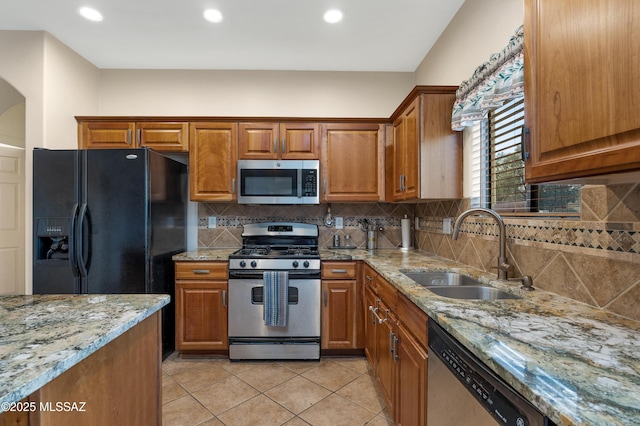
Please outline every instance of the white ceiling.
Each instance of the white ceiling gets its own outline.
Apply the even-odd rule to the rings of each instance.
[[[45,30],[98,67],[104,69],[212,69],[243,70],[381,71],[413,72],[465,0],[138,0],[1,0],[0,5],[0,30]],[[102,12],[104,20],[98,23],[88,21],[78,15],[77,9],[82,6],[90,6]],[[340,8],[345,18],[337,24],[328,24],[323,21],[325,10]],[[220,9],[225,19],[214,25],[203,18],[203,11],[208,8]]]

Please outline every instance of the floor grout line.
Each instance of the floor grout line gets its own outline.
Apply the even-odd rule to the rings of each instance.
[[[378,424],[392,424],[385,416],[385,408],[383,402],[377,411],[372,410],[358,401],[342,395],[339,392],[349,386],[355,386],[355,382],[363,377],[372,378],[369,369],[357,368],[355,364],[345,366],[345,359],[352,363],[357,361],[366,362],[363,358],[328,358],[306,368],[301,368],[297,365],[289,367],[283,362],[271,362],[247,364],[246,368],[237,368],[239,364],[231,368],[228,360],[222,359],[169,359],[163,363],[163,374],[174,382],[185,394],[171,400],[163,401],[163,407],[180,399],[188,396],[212,417],[196,423],[185,423],[179,426],[191,426],[220,424],[225,425],[220,418],[226,414],[230,414],[240,406],[262,396],[272,403],[292,416],[282,424],[286,424],[293,421],[297,425],[301,424],[309,425],[309,423],[301,417],[306,411],[311,416],[314,407],[331,397],[338,398],[363,410],[372,416],[364,424],[378,420],[383,422]],[[256,394],[240,401],[220,412],[216,415],[202,402],[193,394],[201,392],[224,379],[219,379],[208,385],[190,392],[184,385],[174,378],[176,374],[190,372],[195,373],[198,368],[208,367],[212,364],[220,366],[228,375],[224,380],[233,377],[252,389]],[[300,377],[328,393],[297,413],[269,395],[267,393]],[[261,365],[266,366],[277,366],[282,367],[292,373],[291,377],[261,390],[239,376],[242,372],[247,376],[246,372]],[[354,375],[351,379],[329,388],[304,375],[318,368],[334,369],[339,368],[345,369]],[[174,366],[168,367],[171,363],[189,362],[184,368],[177,368],[173,371]],[[380,395],[374,380],[372,381],[376,394]],[[170,425],[179,425],[174,422]]]

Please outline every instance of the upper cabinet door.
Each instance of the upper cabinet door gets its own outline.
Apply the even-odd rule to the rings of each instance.
[[[167,151],[184,152],[188,151],[189,141],[188,122],[138,122],[136,125],[136,138],[139,147],[148,147],[160,151]]]
[[[239,123],[239,159],[319,159],[319,143],[318,139],[319,127],[318,123],[276,123],[266,122],[262,123]]]
[[[384,199],[384,126],[376,124],[336,124],[322,124],[322,143],[321,178],[322,182],[321,199],[328,202],[344,201],[348,202],[377,201]]]
[[[393,123],[393,127],[392,158],[390,159],[392,163],[392,176],[388,181],[392,189],[392,201],[410,200],[418,198],[420,178],[419,169],[419,163],[420,159],[419,154],[420,141],[419,136],[419,96],[405,108],[397,119]]]
[[[124,121],[120,122],[87,121],[79,123],[79,149],[107,148],[136,148],[135,133],[135,123]]]
[[[526,178],[528,182],[543,182],[561,179],[578,178],[640,169],[640,70],[638,55],[640,48],[640,3],[636,0],[588,0],[577,2],[550,0],[525,0],[525,83],[526,121],[530,131],[529,138],[530,157],[526,163]]]
[[[319,124],[315,123],[282,123],[280,126],[280,158],[285,159],[319,159]]]
[[[196,201],[233,201],[237,199],[236,177],[237,173],[237,123],[214,122],[208,123],[190,123],[190,148],[189,153],[190,175],[190,199]]]
[[[239,128],[238,145],[239,159],[277,159],[279,151],[278,146],[279,141],[278,132],[279,127],[277,123],[240,123]]]
[[[188,122],[159,122],[155,121],[145,122],[119,121],[81,121],[79,125],[79,149],[130,148],[148,147],[160,151],[187,152],[189,147],[188,138]]]

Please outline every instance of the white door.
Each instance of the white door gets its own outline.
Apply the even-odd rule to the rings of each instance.
[[[24,294],[25,290],[24,274],[25,262],[25,215],[24,186],[25,150],[21,148],[16,148],[0,144],[0,294]]]

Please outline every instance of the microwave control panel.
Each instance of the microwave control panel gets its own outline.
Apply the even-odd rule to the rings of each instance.
[[[302,197],[314,197],[318,196],[318,169],[302,169]]]

